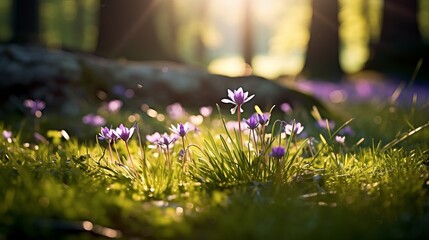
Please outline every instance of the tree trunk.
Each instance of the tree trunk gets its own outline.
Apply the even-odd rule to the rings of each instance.
[[[14,0],[12,7],[12,24],[13,34],[10,42],[19,43],[25,43],[38,44],[40,43],[39,34],[39,0]]]
[[[205,44],[203,40],[203,34],[204,29],[203,28],[203,24],[207,22],[207,16],[208,12],[209,2],[208,0],[203,0],[205,1],[199,1],[197,6],[198,10],[197,17],[200,24],[198,27],[198,32],[196,37],[195,52],[195,57],[199,63],[200,62],[203,66],[206,62],[206,55],[207,53]]]
[[[83,3],[84,0],[76,0],[76,8],[77,10],[73,28],[75,31],[75,48],[82,49],[83,49],[84,44],[85,40],[84,41],[85,29],[85,16],[86,14],[85,9]]]
[[[372,47],[370,57],[365,67],[366,70],[373,70],[403,78],[411,79],[418,65],[420,60],[424,58],[424,52],[427,52],[423,43],[417,20],[418,4],[418,0],[385,0],[383,10],[382,27],[379,41]],[[419,71],[424,71],[428,67],[421,66]],[[427,66],[427,63],[422,63]]]
[[[343,73],[343,72],[340,66],[339,57],[339,37],[338,4],[338,0],[313,0],[312,5],[313,11],[310,28],[310,38],[308,44],[306,58],[302,73],[305,77],[312,78],[319,78],[334,81],[338,81]]]
[[[99,38],[96,53],[101,56],[111,58],[124,58],[132,60],[173,60],[174,54],[170,54],[163,48],[162,43],[159,38],[159,33],[156,24],[156,13],[160,5],[160,1],[154,0],[101,0],[100,5],[99,32]]]
[[[245,0],[244,3],[244,8],[243,29],[243,53],[244,61],[247,66],[252,67],[253,49],[253,44],[252,39],[253,41],[252,30],[252,5],[250,0]]]

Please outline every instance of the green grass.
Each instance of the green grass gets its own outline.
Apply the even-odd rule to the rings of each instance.
[[[111,156],[106,142],[95,140],[100,128],[83,126],[93,137],[83,139],[69,130],[70,139],[63,138],[57,129],[50,129],[56,116],[44,116],[41,133],[47,137],[47,142],[35,142],[26,131],[15,129],[13,139],[0,139],[0,239],[18,238],[95,239],[102,238],[177,239],[424,239],[429,237],[429,182],[428,111],[425,106],[400,107],[388,101],[375,106],[370,103],[343,106],[349,115],[338,121],[334,129],[319,129],[314,125],[316,113],[305,112],[294,116],[274,113],[266,130],[264,145],[258,139],[256,146],[248,133],[243,133],[243,146],[237,132],[226,127],[226,121],[232,118],[224,104],[195,131],[189,132],[184,139],[187,151],[185,157],[179,155],[183,146],[182,139],[178,139],[168,156],[162,149],[149,147],[143,136],[156,130],[167,132],[172,120],[156,121],[142,113],[138,122],[142,148],[136,133],[129,142],[133,165],[123,142],[116,142]],[[308,135],[304,138],[300,135],[282,138],[279,132],[280,120],[292,121],[294,119],[302,122]],[[344,145],[337,143],[334,138],[345,125],[353,126],[356,135],[347,137]],[[279,145],[286,148],[286,155],[278,160],[270,156],[271,148]],[[124,111],[109,119],[108,125],[124,122],[131,113]],[[185,116],[180,122],[190,121],[190,116]],[[314,138],[314,146],[309,145],[309,138]],[[247,118],[252,114],[244,112],[242,116]],[[3,125],[0,130],[9,129]]]

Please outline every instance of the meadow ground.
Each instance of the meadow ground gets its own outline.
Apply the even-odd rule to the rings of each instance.
[[[315,109],[291,109],[287,104],[276,106],[270,115],[255,108],[255,112],[239,112],[240,106],[253,104],[251,89],[234,89],[221,100],[218,106],[202,108],[195,112],[188,111],[178,103],[159,111],[145,105],[139,112],[121,109],[121,104],[116,102],[83,119],[63,119],[59,116],[43,114],[43,103],[27,102],[28,112],[23,128],[13,129],[6,123],[0,126],[3,135],[0,142],[0,239],[28,238],[83,239],[121,238],[128,239],[389,239],[427,239],[429,235],[429,145],[428,92],[423,88],[415,88],[405,85],[379,85],[369,82],[360,82],[364,85],[334,85],[314,83],[300,86],[332,105],[336,118],[328,119]],[[60,127],[70,121],[79,132]]]

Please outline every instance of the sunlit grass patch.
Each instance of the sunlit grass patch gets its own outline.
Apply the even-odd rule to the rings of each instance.
[[[225,105],[218,105],[216,111],[208,108],[196,113],[187,113],[179,103],[168,107],[165,113],[147,107],[141,108],[148,117],[118,111],[116,119],[107,117],[101,126],[78,125],[93,130],[92,138],[83,140],[65,129],[43,129],[44,124],[34,126],[34,135],[1,125],[0,157],[0,237],[60,237],[93,238],[101,236],[110,238],[195,239],[221,239],[346,238],[400,238],[421,239],[429,234],[425,227],[429,222],[428,201],[428,145],[424,138],[429,135],[426,111],[415,104],[410,111],[392,103],[381,105],[373,113],[367,110],[370,105],[350,105],[351,118],[345,120],[327,119],[315,109],[303,116],[290,114],[293,110],[275,106],[268,112],[263,112],[255,105],[255,112],[240,111],[243,104],[251,104],[252,94],[240,89],[229,91],[224,103],[232,104],[232,109],[223,109]],[[374,118],[381,118],[380,122],[374,123]],[[38,120],[48,117],[43,114]]]

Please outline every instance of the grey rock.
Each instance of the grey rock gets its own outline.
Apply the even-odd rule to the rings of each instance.
[[[256,95],[251,105],[257,104],[267,111],[273,104],[278,106],[282,103],[287,102],[293,106],[301,106],[308,109],[315,105],[320,109],[326,109],[320,101],[309,95],[286,87],[274,81],[265,79],[257,76],[229,77],[210,73],[205,70],[178,63],[166,62],[138,62],[110,60],[83,53],[75,53],[39,47],[16,45],[0,45],[0,87],[4,93],[0,100],[6,101],[12,96],[20,98],[41,98],[59,111],[64,108],[65,113],[77,113],[76,109],[69,110],[71,105],[75,108],[83,107],[96,99],[96,93],[101,90],[111,95],[113,86],[118,85],[134,90],[135,94],[133,98],[127,101],[128,106],[135,104],[137,108],[142,104],[165,106],[179,101],[184,107],[198,107],[220,103],[221,98],[227,98],[227,89],[236,89],[240,87],[252,94]]]

